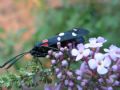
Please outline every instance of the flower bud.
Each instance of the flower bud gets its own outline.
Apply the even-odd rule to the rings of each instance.
[[[111,84],[115,81],[111,78],[107,79],[106,78],[106,82],[109,84]]]
[[[51,62],[53,65],[56,64],[56,60],[51,60]]]
[[[86,83],[82,81],[81,83],[81,87],[82,85],[83,87],[87,84]]]
[[[65,85],[68,85],[69,83],[68,79],[67,81],[66,79],[64,82]]]
[[[113,85],[115,86],[119,86],[120,84],[120,82],[119,81],[115,81]]]
[[[72,43],[68,43],[69,50],[70,49],[72,49]]]
[[[53,51],[51,50],[49,50],[48,53],[50,55],[52,55]]]
[[[74,83],[73,81],[69,81],[69,86],[72,87],[73,87]]]
[[[113,88],[112,87],[108,87],[107,90],[113,90]]]
[[[81,70],[77,70],[75,71],[76,75],[81,75],[82,73],[82,71]]]
[[[109,78],[116,79],[117,78],[117,74],[113,74],[109,76]]]
[[[62,66],[68,66],[68,64],[67,60],[63,60],[62,62]]]
[[[64,49],[63,46],[62,48],[61,46],[60,51],[62,51],[63,53]]]
[[[77,85],[77,89],[79,90],[83,90],[81,86],[79,85]]]
[[[68,48],[66,47],[63,48],[65,49],[63,50],[68,51]]]
[[[56,84],[55,87],[56,88],[52,90],[60,90],[61,88],[61,84]],[[50,90],[51,90],[51,89],[50,88]]]
[[[47,57],[49,60],[50,56],[51,55],[46,55],[46,59]]]
[[[55,56],[55,58],[59,58],[59,54],[57,53],[53,56]]]
[[[57,74],[57,78],[60,78],[58,79],[62,78],[62,72],[60,72]]]
[[[58,53],[60,57],[61,56],[64,54],[61,52]]]
[[[77,76],[77,80],[81,80],[83,78],[81,76]]]
[[[83,82],[88,83],[88,80],[87,79],[83,79]]]
[[[68,87],[68,90],[74,90],[70,87]]]
[[[117,65],[113,65],[112,68],[113,71],[117,71],[118,70],[118,66]]]
[[[56,52],[53,52],[52,55],[55,56]]]
[[[55,70],[56,73],[60,72],[60,70],[61,69],[57,68]]]
[[[72,72],[68,71],[67,70],[67,75],[71,77],[73,74]]]
[[[61,46],[61,43],[59,42],[57,42],[57,46],[60,50]]]
[[[99,82],[102,83],[104,81],[103,78],[98,79]]]

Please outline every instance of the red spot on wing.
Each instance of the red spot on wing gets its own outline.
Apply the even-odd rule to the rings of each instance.
[[[47,46],[48,48],[48,40],[46,39],[42,41],[44,43],[40,46]]]

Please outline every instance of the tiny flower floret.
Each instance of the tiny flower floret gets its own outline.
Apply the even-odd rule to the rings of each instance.
[[[53,64],[56,64],[56,60],[51,60],[52,65]]]
[[[74,56],[76,56],[76,61],[78,61],[84,57],[86,57],[90,54],[90,50],[89,49],[85,49],[84,45],[82,44],[78,44],[77,47],[77,49],[73,48],[75,49],[72,49],[71,54]]]
[[[67,66],[68,64],[67,60],[63,60],[62,62],[62,66]]]
[[[109,57],[105,57],[104,54],[100,53],[96,53],[94,59],[90,59],[88,62],[88,64],[91,70],[92,69],[96,69],[97,67],[97,72],[102,75],[102,74],[106,74],[108,72],[108,68],[111,64],[111,59],[110,61]]]
[[[91,38],[89,39],[89,43],[85,44],[85,48],[93,48],[102,47],[104,42],[105,42],[107,41],[103,38],[101,37],[97,37],[99,38]]]
[[[108,41],[104,38],[100,36],[97,38],[97,42],[100,43],[104,43]]]
[[[57,74],[57,78],[61,78],[62,76],[62,72],[60,72]]]
[[[120,58],[120,48],[116,47],[118,46],[112,45],[108,48],[110,49],[104,49],[104,51],[108,53],[108,56],[109,54],[111,58],[112,58],[115,62],[116,58]]]

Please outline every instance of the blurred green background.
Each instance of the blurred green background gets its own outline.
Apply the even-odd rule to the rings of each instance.
[[[22,52],[30,50],[34,45],[37,42],[55,35],[59,33],[60,32],[66,31],[73,28],[78,27],[84,28],[90,30],[90,34],[86,37],[94,37],[101,36],[105,37],[108,41],[109,42],[105,45],[107,46],[111,44],[116,44],[114,45],[120,46],[120,38],[119,40],[120,34],[120,5],[120,0],[1,0],[0,3],[0,65],[1,65],[7,60],[11,57]],[[30,56],[26,56],[24,57],[25,61],[22,60],[16,63],[12,69],[18,68],[22,65],[19,63],[25,62],[31,58]]]

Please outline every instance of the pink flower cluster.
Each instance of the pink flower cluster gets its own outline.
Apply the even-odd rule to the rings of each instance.
[[[70,43],[65,47],[61,47],[59,44],[59,51],[49,51],[48,54],[51,60],[51,67],[55,76],[55,79],[57,79],[57,83],[54,87],[54,89],[50,89],[48,88],[49,84],[45,86],[45,90],[111,90],[120,89],[120,48],[114,45],[112,45],[107,49],[108,48],[103,48],[103,44],[108,41],[102,37],[97,37],[99,38],[90,38],[88,43],[84,44],[80,43],[81,44],[74,45],[74,43]]]

